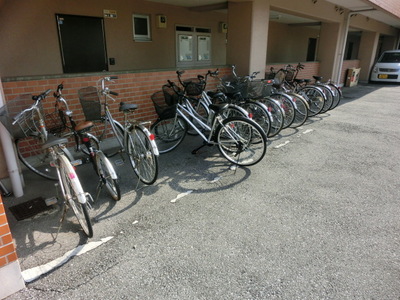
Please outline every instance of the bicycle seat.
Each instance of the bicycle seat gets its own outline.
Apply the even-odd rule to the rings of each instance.
[[[56,145],[62,144],[66,144],[68,141],[68,139],[66,138],[60,138],[53,136],[49,136],[48,140],[42,145],[42,149],[46,149],[52,147]]]
[[[119,111],[128,112],[130,112],[135,110],[139,107],[138,106],[137,104],[131,104],[123,102],[120,102],[120,104]]]
[[[209,108],[212,110],[217,113],[221,112],[222,111],[227,108],[228,108],[229,104],[225,103],[226,104],[211,104],[210,103]]]
[[[304,79],[304,82],[308,83],[311,82],[311,79]]]
[[[306,82],[306,80],[304,79],[294,79],[294,83],[295,82],[300,84]]]
[[[313,76],[314,79],[318,81],[320,81],[324,78],[321,76]]]
[[[84,121],[86,122],[79,123],[75,128],[76,131],[78,132],[82,132],[83,130],[91,128],[94,125],[93,122],[89,121]]]

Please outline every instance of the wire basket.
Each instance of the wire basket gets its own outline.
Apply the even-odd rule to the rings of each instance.
[[[269,84],[264,80],[252,80],[247,83],[247,91],[246,96],[247,98],[256,99],[263,98],[270,95],[272,92],[272,88],[271,84]]]
[[[32,106],[33,102],[31,94],[23,94],[8,102],[0,108],[0,121],[14,138],[18,139],[37,134],[40,131],[39,126],[39,117],[35,110],[29,111],[23,114],[16,120],[13,119],[22,111]],[[39,103],[38,107],[42,114],[43,110],[41,103]],[[14,120],[17,123],[13,124]]]
[[[165,85],[162,89],[164,90],[156,92],[151,96],[151,98],[153,103],[156,111],[160,119],[168,119],[174,117],[176,113],[176,105],[178,102],[178,96],[171,87]]]
[[[295,75],[295,71],[293,70],[287,70],[285,78],[285,80],[289,82],[293,81]]]
[[[199,96],[204,91],[206,83],[205,81],[198,78],[192,78],[184,81],[183,82],[183,87],[184,85],[186,95],[191,96]]]
[[[92,86],[79,89],[78,93],[82,109],[85,116],[86,121],[96,121],[101,120],[101,105],[100,100],[97,89],[95,87]]]
[[[62,114],[62,112],[57,111],[53,111],[55,112],[45,114],[44,117],[45,125],[48,132],[49,133],[53,134],[58,135],[63,132],[66,128],[66,126],[64,122],[63,122],[61,118],[60,113]]]

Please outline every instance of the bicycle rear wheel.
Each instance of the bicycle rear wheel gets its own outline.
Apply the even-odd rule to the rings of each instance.
[[[249,113],[249,114],[254,121],[263,129],[266,135],[268,135],[270,131],[271,123],[271,121],[268,112],[268,108],[263,104],[259,102],[253,101],[246,101],[243,105],[243,106]]]
[[[216,142],[217,140],[219,150],[224,157],[229,161],[240,166],[250,166],[258,163],[265,156],[267,145],[267,138],[262,128],[254,121],[243,117],[232,117],[222,121],[222,124],[216,129]]]
[[[181,143],[185,136],[187,131],[188,124],[181,116],[176,116],[168,119],[157,120],[151,127],[151,131],[155,136],[156,144],[160,153],[165,153],[171,151],[177,147]]]
[[[71,164],[65,156],[59,155],[58,161],[60,176],[60,182],[63,195],[66,202],[72,209],[79,223],[85,234],[89,237],[93,237],[93,229],[87,206],[87,195],[83,190],[81,184],[77,175],[74,169]]]
[[[327,85],[321,84],[317,84],[316,86],[320,88],[324,93],[326,98],[325,97],[325,102],[323,107],[321,111],[321,113],[324,113],[331,109],[332,105],[333,105],[334,97],[332,90]]]
[[[154,183],[158,176],[158,159],[155,154],[151,139],[150,138],[150,134],[147,129],[145,129],[140,126],[135,126],[133,130],[130,133],[128,141],[127,150],[128,155],[130,159],[131,164],[134,170],[140,181],[144,183],[149,185]]]
[[[117,175],[113,166],[109,159],[106,157],[102,151],[96,151],[96,164],[97,172],[106,188],[111,197],[116,201],[120,200],[121,198],[120,186],[119,185]]]
[[[266,136],[271,137],[272,137],[276,135],[282,130],[284,122],[285,114],[279,102],[271,98],[267,97],[262,99],[262,101],[267,107],[270,114],[271,122],[270,130],[268,135]]]
[[[335,108],[339,105],[342,95],[342,93],[339,87],[332,83],[328,83],[328,84],[332,91],[334,96],[333,101],[333,103],[330,109],[334,109]]]
[[[295,109],[295,118],[293,122],[290,126],[290,127],[295,128],[300,126],[304,124],[308,117],[308,113],[309,107],[307,101],[300,95],[295,93],[291,93],[289,94],[292,98]]]
[[[289,95],[282,93],[275,93],[268,96],[278,101],[280,104],[285,113],[285,117],[284,122],[282,129],[288,128],[293,122],[295,118],[295,109],[291,98]]]
[[[17,153],[19,158],[24,165],[30,170],[39,175],[47,179],[54,180],[58,180],[57,172],[56,168],[49,166],[52,158],[48,151],[46,149],[42,149],[43,144],[40,138],[35,136],[31,136],[15,140]],[[72,156],[66,148],[62,147],[60,148],[69,159],[69,160],[73,160]]]
[[[320,113],[322,110],[324,106],[326,97],[325,96],[321,89],[318,88],[314,86],[306,86],[301,88],[298,92],[301,95],[306,99],[309,105],[309,116],[314,116]]]

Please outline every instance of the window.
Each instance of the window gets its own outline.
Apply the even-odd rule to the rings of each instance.
[[[192,66],[203,65],[211,65],[211,29],[207,28],[202,28],[187,26],[176,26],[177,56],[176,62],[178,67]]]
[[[149,15],[135,14],[132,16],[133,22],[133,37],[135,41],[150,41],[151,39],[150,19]]]

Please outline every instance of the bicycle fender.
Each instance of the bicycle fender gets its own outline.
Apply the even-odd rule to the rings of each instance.
[[[141,126],[146,135],[148,136],[154,153],[154,155],[159,156],[159,151],[154,138],[154,135],[150,133],[150,132],[146,127],[142,126]]]
[[[114,168],[112,164],[108,158],[106,157],[102,151],[97,151],[96,154],[96,163],[99,164],[100,157],[100,155],[102,159],[110,173],[110,175],[113,180],[117,180],[118,178],[117,173],[116,173]]]

